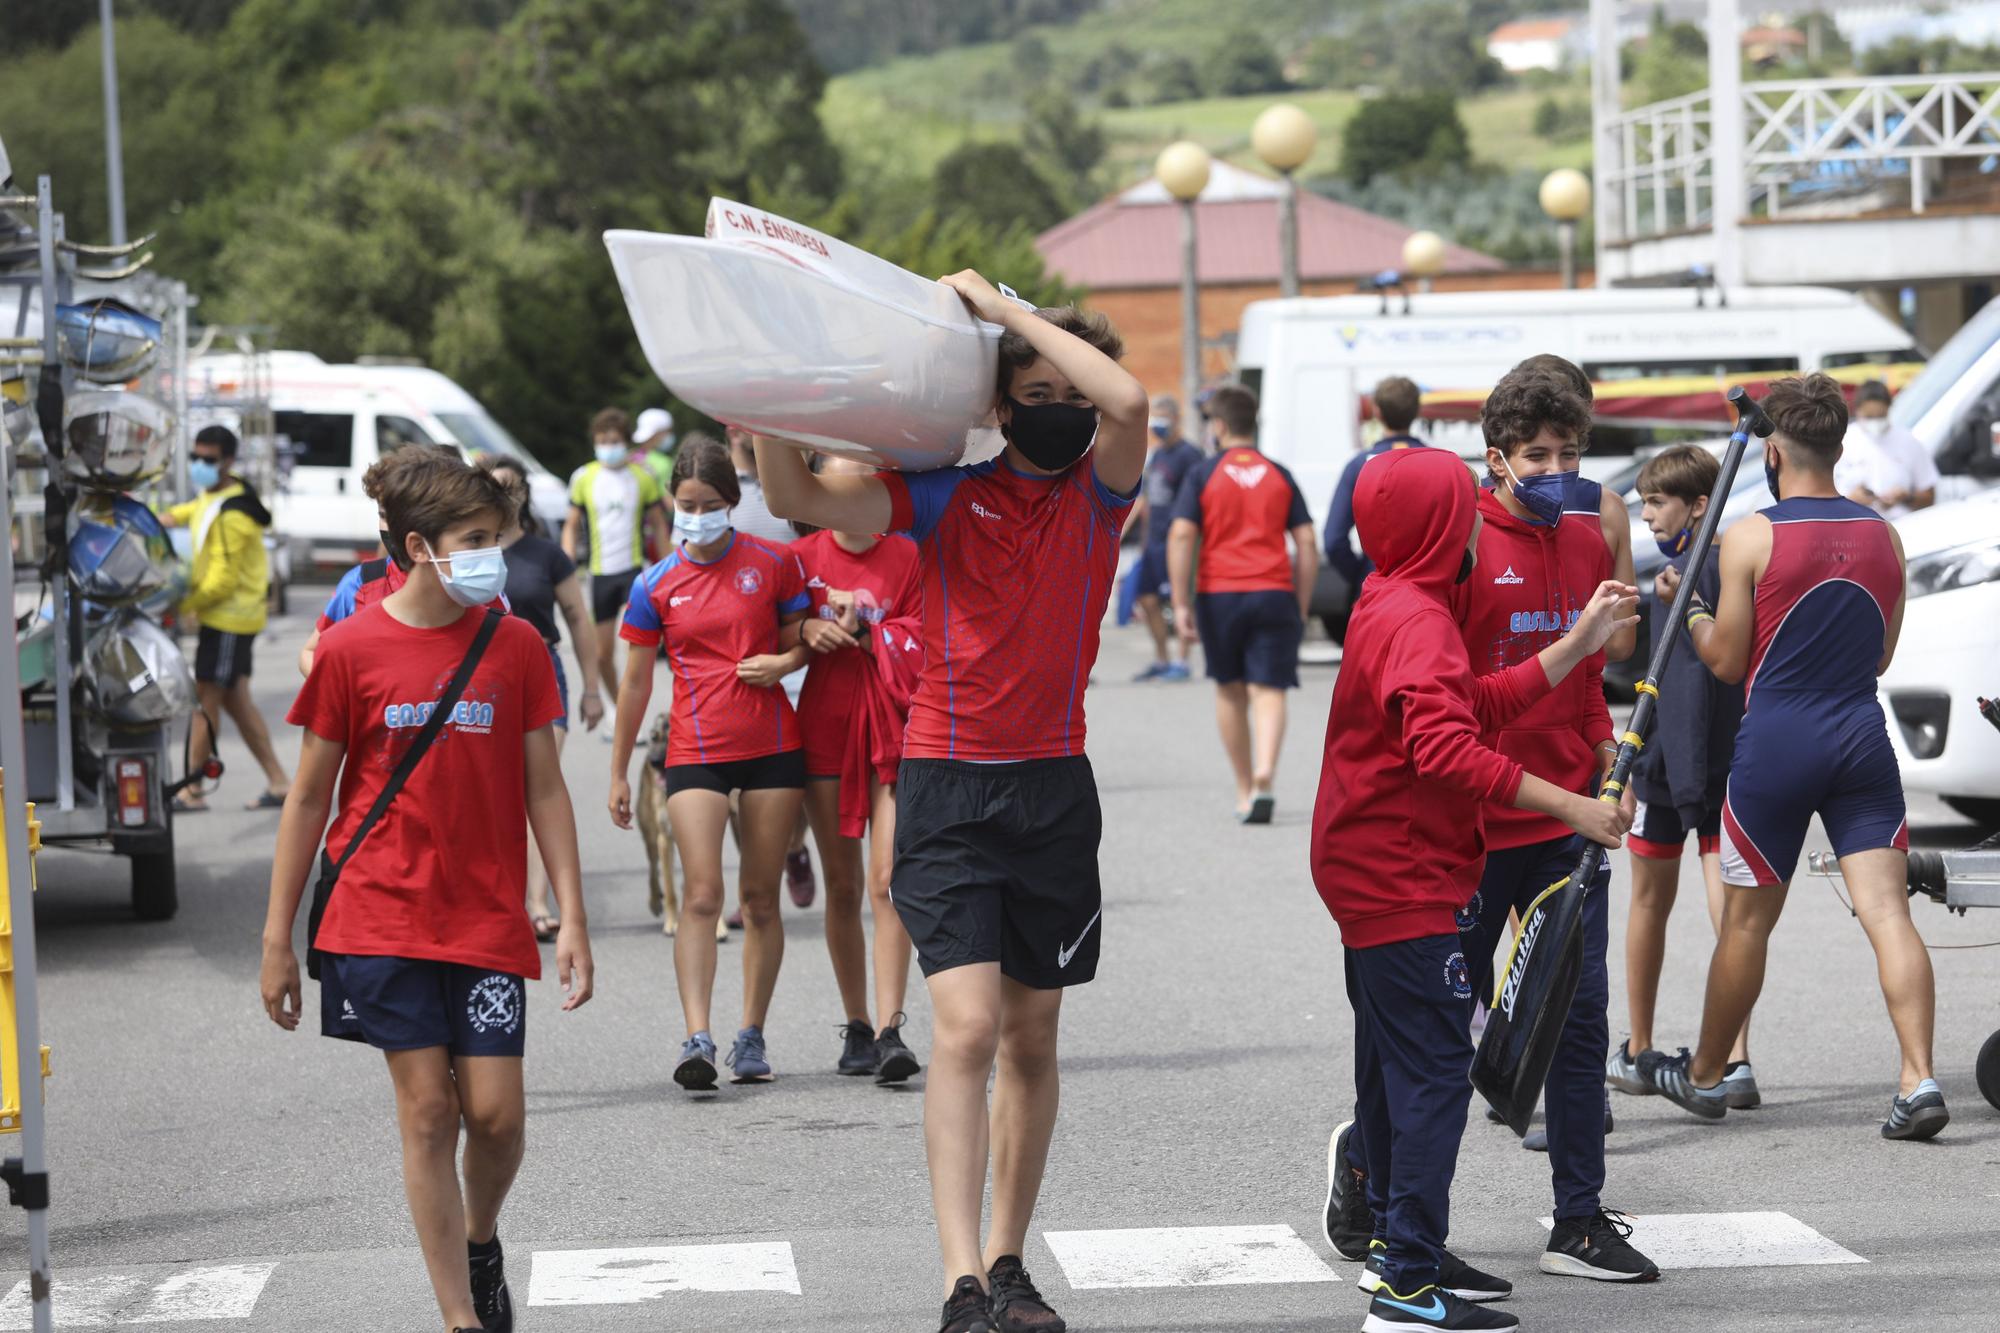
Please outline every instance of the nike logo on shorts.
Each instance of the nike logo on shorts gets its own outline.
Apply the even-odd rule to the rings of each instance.
[[[1087,925],[1074,944],[1064,949],[1059,943],[1058,955],[1058,968],[1067,968],[1086,938],[1095,927],[1101,916],[1101,907]]]

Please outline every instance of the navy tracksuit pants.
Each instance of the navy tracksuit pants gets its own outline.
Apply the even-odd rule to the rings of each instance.
[[[1607,969],[1609,860],[1585,900],[1581,923],[1583,934],[1583,971],[1545,1083],[1544,1104],[1554,1198],[1554,1217],[1579,1220],[1597,1214],[1604,1179],[1605,1054],[1608,1048],[1608,974]],[[1581,837],[1573,836],[1489,852],[1478,894],[1466,910],[1477,919],[1476,932],[1467,934],[1467,953],[1476,960],[1475,971],[1490,974],[1497,945],[1506,937],[1510,909],[1524,914],[1541,892],[1573,872],[1585,846]]]
[[[1468,1073],[1473,1053],[1466,1023],[1472,987],[1459,937],[1455,933],[1344,951],[1347,994],[1355,1017],[1356,1139],[1364,1156],[1369,1200],[1387,1247],[1383,1278],[1393,1292],[1405,1296],[1436,1281],[1439,1254],[1448,1233],[1450,1191],[1471,1092]]]

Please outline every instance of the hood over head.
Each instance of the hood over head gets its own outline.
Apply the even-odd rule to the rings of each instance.
[[[1413,582],[1443,596],[1454,585],[1476,517],[1476,487],[1470,471],[1456,455],[1443,449],[1402,449],[1379,454],[1364,465],[1356,482],[1354,502],[1355,520],[1365,555],[1375,564],[1377,577]]]

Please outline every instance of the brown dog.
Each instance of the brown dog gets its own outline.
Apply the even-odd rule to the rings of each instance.
[[[663,933],[673,937],[679,924],[675,876],[676,849],[666,808],[667,794],[664,765],[668,742],[668,717],[663,712],[656,720],[648,739],[648,748],[635,811],[636,822],[643,839],[649,863],[649,909],[663,920]],[[727,941],[728,928],[723,918],[718,916],[716,940]]]

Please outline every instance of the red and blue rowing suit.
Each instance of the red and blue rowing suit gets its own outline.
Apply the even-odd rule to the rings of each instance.
[[[1734,752],[1723,814],[1722,851],[1724,880],[1733,885],[1775,885],[1792,879],[1812,814],[1819,814],[1836,856],[1907,846],[1906,809],[1899,771],[1877,694],[1877,668],[1885,649],[1889,625],[1905,592],[1904,574],[1886,521],[1867,507],[1840,497],[1794,497],[1762,511],[1772,524],[1771,558],[1754,594],[1754,639],[1745,689],[1745,709]]]

